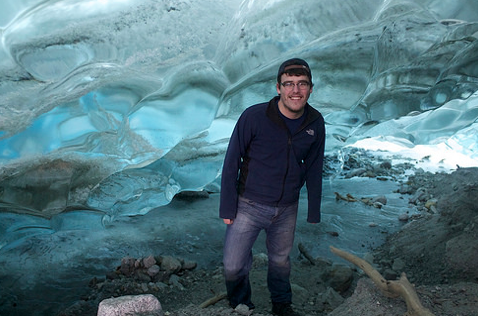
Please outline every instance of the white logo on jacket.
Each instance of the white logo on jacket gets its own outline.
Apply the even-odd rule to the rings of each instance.
[[[309,129],[305,131],[307,132],[306,133],[311,136],[314,136],[315,133],[313,129]]]

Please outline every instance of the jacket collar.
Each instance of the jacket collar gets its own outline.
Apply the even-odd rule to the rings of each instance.
[[[279,112],[278,106],[278,102],[280,98],[279,96],[276,96],[270,100],[267,107],[266,112],[266,116],[274,122],[283,128],[287,129],[287,127],[281,116]],[[317,119],[321,116],[320,112],[308,104],[307,102],[305,106],[307,111],[305,111],[306,115],[305,119],[300,128],[301,129]]]

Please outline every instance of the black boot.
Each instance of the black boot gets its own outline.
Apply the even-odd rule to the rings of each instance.
[[[272,312],[272,314],[279,316],[300,316],[300,314],[296,313],[292,308],[292,307],[290,303],[273,303]]]

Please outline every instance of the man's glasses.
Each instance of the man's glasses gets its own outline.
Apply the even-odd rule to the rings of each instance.
[[[297,87],[301,90],[305,90],[309,88],[310,87],[310,83],[306,81],[301,81],[297,83],[291,82],[292,81],[288,81],[286,82],[282,82],[281,84],[285,89],[290,90],[292,90],[297,84]]]

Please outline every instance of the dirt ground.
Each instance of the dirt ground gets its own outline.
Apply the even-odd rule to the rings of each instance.
[[[478,168],[460,168],[450,174],[442,173],[417,172],[403,184],[401,190],[413,197],[409,200],[421,210],[420,214],[411,216],[408,223],[398,232],[389,236],[384,244],[373,251],[373,265],[384,277],[393,275],[393,269],[397,270],[397,265],[400,261],[398,275],[404,271],[415,288],[420,302],[436,316],[478,316]],[[350,288],[338,297],[332,295],[332,301],[336,301],[336,306],[330,306],[330,292],[323,279],[323,265],[312,265],[309,260],[300,255],[292,258],[293,269],[291,280],[293,285],[294,309],[303,315],[356,316],[402,316],[407,312],[407,305],[402,298],[386,298],[360,269],[354,267],[353,282]],[[228,307],[227,300],[223,299],[205,308],[199,306],[207,300],[220,295],[225,291],[221,267],[211,267],[207,269],[193,269],[180,273],[177,286],[170,286],[155,293],[163,308],[165,315],[174,316],[250,315],[251,311],[236,311]],[[265,254],[255,255],[254,267],[251,272],[251,278],[255,308],[253,315],[270,315],[270,306],[266,281],[266,265]],[[138,294],[129,292],[126,283],[119,288],[104,283],[101,287],[95,285],[89,298],[72,306],[59,315],[95,315],[96,311],[90,302],[117,295]],[[324,264],[330,264],[324,259]]]

